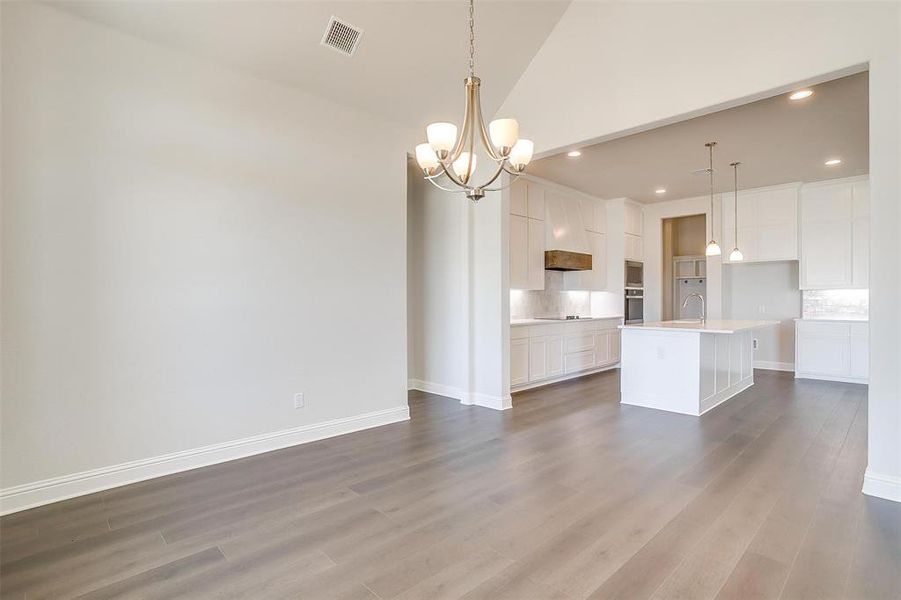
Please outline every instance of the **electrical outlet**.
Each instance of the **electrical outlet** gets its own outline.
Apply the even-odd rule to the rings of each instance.
[[[294,393],[294,408],[299,409],[304,407],[304,395],[301,391],[300,393]]]
[[[756,339],[753,339],[753,349],[757,349],[758,347],[758,339],[754,338]]]

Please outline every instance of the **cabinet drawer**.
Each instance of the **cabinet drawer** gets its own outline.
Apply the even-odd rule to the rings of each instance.
[[[565,373],[568,374],[579,371],[588,369],[593,367],[594,359],[594,354],[593,350],[586,350],[588,351],[579,352],[565,355],[564,364],[565,362]]]
[[[584,333],[586,334],[566,335],[564,343],[564,352],[568,354],[577,352],[590,351],[594,350],[594,335],[591,333]]]
[[[838,337],[843,337],[847,338],[850,334],[850,323],[834,323],[818,321],[797,321],[797,331],[799,335],[811,336]]]

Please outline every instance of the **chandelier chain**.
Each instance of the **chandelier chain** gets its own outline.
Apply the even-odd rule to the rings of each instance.
[[[470,45],[469,68],[469,75],[471,78],[474,74],[474,0],[469,0],[469,41]]]

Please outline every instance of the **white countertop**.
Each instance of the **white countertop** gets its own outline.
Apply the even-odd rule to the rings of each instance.
[[[655,331],[675,331],[709,333],[725,333],[730,334],[748,330],[777,325],[780,321],[764,320],[716,320],[710,319],[702,323],[696,320],[685,320],[686,322],[673,321],[653,322],[638,324],[622,325],[621,329],[631,329]]]
[[[811,318],[795,318],[794,321],[803,321],[826,322],[840,322],[863,323],[868,323],[868,317],[854,318],[841,318],[819,317],[815,317]]]
[[[621,315],[612,315],[614,316],[598,317],[581,317],[578,319],[538,319],[534,318],[518,319],[511,319],[510,323],[511,327],[533,325],[567,323],[575,323],[591,321],[606,320],[614,319],[619,320],[623,319]]]

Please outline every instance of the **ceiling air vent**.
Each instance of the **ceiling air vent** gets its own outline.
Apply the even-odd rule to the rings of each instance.
[[[347,56],[353,56],[364,31],[338,18],[333,15],[330,19],[328,25],[321,41],[321,45],[329,47]]]

